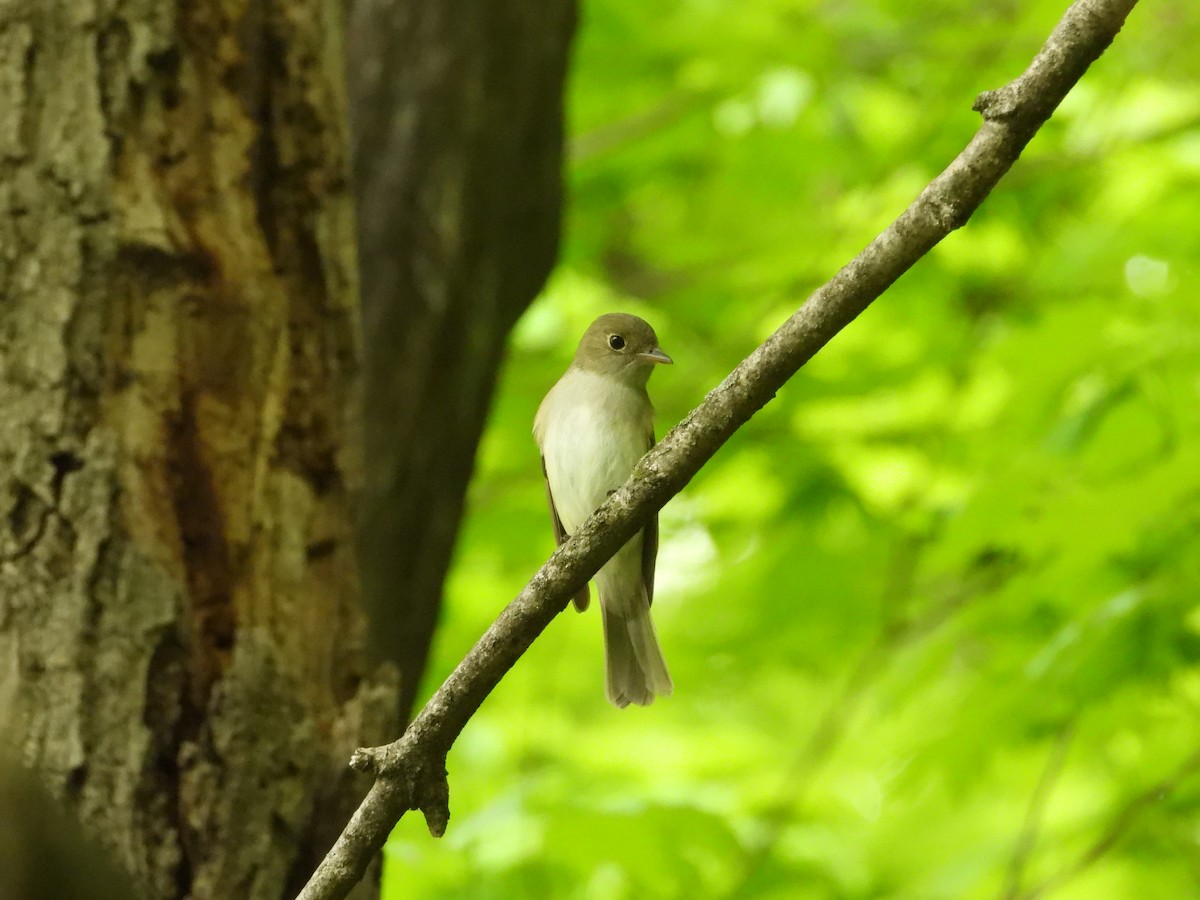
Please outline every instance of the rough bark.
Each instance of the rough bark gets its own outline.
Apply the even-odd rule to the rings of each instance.
[[[411,708],[427,657],[478,442],[508,332],[540,288],[555,260],[560,216],[564,76],[575,13],[575,1],[357,0],[351,10],[348,57],[367,369],[365,390],[367,490],[363,499],[359,529],[364,592],[376,652],[401,667],[403,715]]]
[[[358,792],[338,763],[368,735],[382,736],[394,709],[394,685],[366,677],[349,500],[361,477],[355,424],[359,351],[351,206],[347,183],[339,0],[9,0],[0,11],[0,630],[0,729],[151,898],[278,898],[320,856]]]
[[[401,738],[389,745],[357,751],[351,765],[376,774],[376,782],[301,894],[301,900],[329,900],[346,896],[400,817],[410,810],[421,810],[433,835],[442,835],[449,819],[447,751],[494,687],[586,581],[675,494],[679,492],[728,439],[777,393],[799,368],[945,236],[966,223],[1074,85],[1114,39],[1137,0],[1075,0],[1024,73],[1001,89],[980,94],[973,106],[985,120],[967,146],[878,237],[809,298],[799,310],[745,360],[639,462],[631,476],[552,556],[510,603],[414,719]]]

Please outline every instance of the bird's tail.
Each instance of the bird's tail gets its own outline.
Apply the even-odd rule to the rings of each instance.
[[[606,694],[611,703],[619,707],[624,707],[631,703],[648,706],[656,695],[668,695],[673,691],[673,686],[651,617],[648,603],[643,596],[632,612],[627,609],[613,609],[602,604],[606,665]]]

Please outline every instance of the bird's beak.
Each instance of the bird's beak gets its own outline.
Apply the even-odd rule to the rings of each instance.
[[[673,360],[655,345],[651,350],[638,355],[640,359],[653,363],[660,364],[673,364]]]

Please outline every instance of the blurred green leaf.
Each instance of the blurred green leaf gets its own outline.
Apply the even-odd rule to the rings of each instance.
[[[603,700],[600,626],[595,612],[560,616],[480,710],[449,757],[453,818],[441,843],[406,818],[388,846],[388,897],[584,897],[974,898],[1003,896],[1016,868],[1024,890],[1071,872],[1049,898],[1200,897],[1199,777],[1182,776],[1161,799],[1121,812],[1200,748],[1200,224],[1200,72],[1194,64],[1200,7],[1144,4],[981,210],[821,352],[664,510],[655,616],[678,691],[647,709],[614,710]],[[1063,1],[952,3],[689,0],[664,4],[609,0],[586,6],[571,89],[571,213],[560,271],[518,328],[484,442],[428,684],[439,682],[553,548],[530,421],[593,316],[620,308],[649,318],[676,363],[650,383],[662,434],[899,211],[975,132],[974,96],[1019,74],[1064,9]],[[1076,871],[1115,820],[1121,833]],[[1062,766],[1045,775],[1065,734]]]

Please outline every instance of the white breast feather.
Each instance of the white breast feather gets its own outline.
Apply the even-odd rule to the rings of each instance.
[[[573,531],[605,500],[609,492],[621,486],[638,460],[648,448],[648,427],[642,416],[616,415],[617,409],[630,409],[629,398],[621,394],[632,389],[591,373],[571,369],[554,387],[543,403],[536,425],[551,491],[561,521],[568,532]]]

